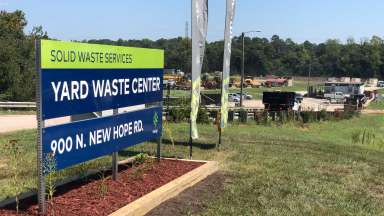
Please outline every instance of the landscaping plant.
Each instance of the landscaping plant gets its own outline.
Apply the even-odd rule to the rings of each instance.
[[[108,185],[106,183],[107,177],[105,177],[105,173],[102,169],[98,174],[99,175],[99,179],[101,180],[99,185],[98,186],[98,190],[101,197],[104,197],[108,192]]]
[[[54,208],[54,201],[53,203],[54,194],[56,190],[56,178],[58,177],[57,172],[57,165],[54,153],[49,153],[45,155],[43,162],[43,172],[46,177],[46,188],[48,201],[50,204],[53,211]]]

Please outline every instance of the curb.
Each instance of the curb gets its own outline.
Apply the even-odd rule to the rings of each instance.
[[[203,162],[207,162],[205,164],[185,174],[166,184],[155,190],[132,202],[109,215],[110,216],[139,216],[144,215],[165,201],[176,196],[183,191],[188,188],[194,185],[208,176],[212,174],[218,170],[218,162],[214,161],[188,160],[183,161]]]

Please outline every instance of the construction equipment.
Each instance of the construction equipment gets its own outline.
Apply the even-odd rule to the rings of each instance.
[[[279,87],[288,86],[288,79],[284,78],[269,78],[271,79],[267,79],[264,83],[265,86],[268,87]]]
[[[244,80],[244,85],[247,87],[258,88],[263,84],[259,81],[254,79],[248,78]]]

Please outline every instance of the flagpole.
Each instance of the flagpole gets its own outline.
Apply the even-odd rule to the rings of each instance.
[[[190,122],[189,120],[190,125],[189,136],[189,158],[192,159],[192,147],[193,143],[192,136],[192,119],[190,115]],[[191,97],[191,106],[192,104],[192,100],[193,88],[192,71],[192,59],[193,57],[191,53],[191,58],[189,59],[191,62],[191,66],[190,70],[191,76],[191,89],[190,93]],[[191,18],[190,16],[191,26],[190,24],[191,32],[191,36],[192,34],[192,27],[193,23],[192,16],[193,5],[192,1],[194,0],[190,0]],[[189,41],[188,36],[187,39],[187,49],[188,47]],[[192,35],[191,37],[191,49],[192,47]],[[187,50],[187,53],[189,53],[188,48]],[[188,60],[188,55],[187,58]],[[192,109],[192,106],[191,107]]]

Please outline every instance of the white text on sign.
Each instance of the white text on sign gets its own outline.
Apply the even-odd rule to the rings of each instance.
[[[111,79],[93,80],[89,83],[83,80],[71,81],[59,81],[51,82],[51,86],[55,97],[55,102],[62,101],[82,100],[87,98],[90,94],[94,98],[99,98],[103,97],[124,95],[135,94],[147,93],[152,92],[161,91],[161,85],[160,77],[149,77],[145,78],[123,79]]]

